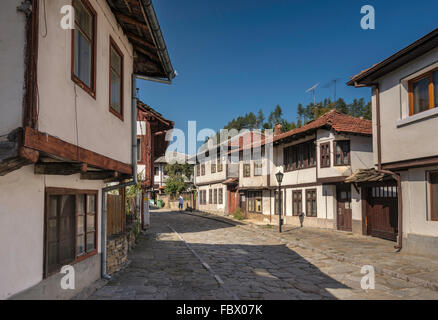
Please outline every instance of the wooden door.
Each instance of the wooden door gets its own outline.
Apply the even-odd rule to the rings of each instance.
[[[244,193],[240,193],[240,198],[239,200],[240,206],[242,213],[246,214],[247,210],[246,209],[246,194]]]
[[[229,189],[228,192],[228,214],[231,215],[232,215],[237,208],[238,206],[238,194],[235,189]]]
[[[383,185],[381,186],[372,187],[367,190],[368,197],[367,202],[367,231],[369,235],[387,240],[396,241],[398,232],[398,193],[396,185]]]
[[[337,187],[337,224],[338,230],[347,231],[352,231],[352,219],[351,196],[351,185],[341,185]]]

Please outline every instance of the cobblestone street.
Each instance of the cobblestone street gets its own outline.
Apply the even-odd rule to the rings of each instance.
[[[130,263],[125,269],[118,273],[104,286],[88,297],[95,300],[118,299],[156,300],[165,299],[175,300],[184,299],[346,299],[438,299],[438,292],[401,280],[376,274],[376,290],[362,291],[360,282],[362,277],[359,267],[338,261],[310,250],[287,245],[269,236],[218,221],[189,215],[167,212],[157,212],[152,214],[151,220],[152,226],[141,238],[136,248],[129,256]]]

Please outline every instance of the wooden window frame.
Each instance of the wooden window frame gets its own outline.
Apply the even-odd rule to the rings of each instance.
[[[142,143],[143,141],[143,137],[141,136],[137,136],[137,145],[139,148],[137,147],[137,151],[138,149],[140,149],[140,153],[137,152],[137,163],[140,164],[144,164],[143,151]]]
[[[218,189],[214,189],[214,193],[213,191],[214,197],[213,204],[217,205],[218,203]]]
[[[337,140],[335,141],[334,142],[334,166],[338,167],[343,166],[351,166],[351,140]],[[338,153],[337,147],[338,143],[347,143],[347,141],[349,145],[348,158],[348,163],[346,164],[344,164],[344,152],[341,153],[341,164],[338,164],[337,161],[337,151]]]
[[[429,188],[430,196],[430,217],[431,221],[438,221],[438,217],[433,217],[434,207],[438,205],[438,200],[436,204],[433,200],[433,196],[434,186],[432,183],[432,176],[434,175],[438,176],[438,171],[432,171],[430,172],[429,173],[429,178],[430,190]]]
[[[293,190],[292,193],[292,215],[295,216],[300,216],[303,210],[303,203],[302,190]],[[300,197],[300,205],[298,209],[299,211],[298,213],[294,212],[295,204],[295,195],[299,195]]]
[[[263,174],[263,165],[262,161],[254,161],[254,171],[253,173],[255,177],[258,176],[262,176]],[[259,166],[260,168],[260,174],[258,174],[257,175],[256,170]]]
[[[216,164],[212,163],[211,164],[211,174],[215,174],[217,172],[216,168],[217,170]]]
[[[85,260],[97,254],[98,253],[99,243],[98,235],[99,231],[99,226],[98,222],[99,218],[98,210],[99,192],[96,190],[84,190],[64,188],[57,188],[47,187],[45,190],[45,199],[44,222],[44,245],[43,252],[44,250],[43,259],[43,277],[44,279],[59,272],[59,270],[48,273],[48,231],[48,220],[50,209],[50,196],[60,196],[64,195],[75,196],[75,217],[74,231],[75,243],[74,243],[75,259],[70,264],[75,264]],[[88,207],[87,198],[89,196],[95,196],[95,215],[94,236],[95,249],[89,252],[86,251],[87,239],[87,234],[92,232],[87,230],[87,214],[88,216],[87,207]],[[84,206],[85,206],[84,231],[84,236],[85,250],[83,255],[78,255],[77,241],[78,235],[77,225],[78,217],[78,200],[80,195],[84,195],[85,199]]]
[[[208,204],[213,204],[213,189],[209,189],[208,200]]]
[[[218,191],[218,204],[221,205],[223,204],[223,188],[219,188]]]
[[[251,177],[251,164],[248,164],[244,163],[243,166],[243,177],[246,178]]]
[[[325,142],[327,143],[321,143],[320,146],[320,168],[327,168],[331,167],[331,143],[329,142]],[[328,160],[328,164],[323,160],[327,158]]]
[[[80,29],[75,22],[75,27],[71,33],[71,78],[73,82],[89,94],[92,98],[96,99],[96,83],[97,77],[96,73],[97,55],[97,13],[94,9],[89,0],[76,0],[82,2],[85,8],[89,10],[89,12],[92,16],[92,20],[93,26],[92,28],[93,32],[93,39],[88,39],[92,41],[92,58],[91,60],[92,64],[91,68],[92,72],[91,78],[92,86],[88,87],[83,81],[76,76],[74,71],[75,67],[74,61],[75,55],[75,31],[77,26]]]
[[[247,196],[247,210],[249,213],[262,214],[263,212],[263,195],[262,191],[248,191]],[[257,200],[260,200],[261,206],[261,210],[259,211],[257,211]],[[250,207],[250,203],[254,204],[253,205],[254,210],[251,210]]]
[[[122,121],[124,121],[124,56],[122,52],[112,37],[110,35],[109,56],[109,111],[118,118]],[[111,58],[111,50],[114,49],[120,57],[121,59],[121,73],[120,78],[121,84],[120,91],[121,89],[120,96],[120,104],[121,112],[119,113],[112,108],[111,105],[111,73],[112,69]]]
[[[412,79],[408,81],[409,104],[409,115],[411,116],[422,113],[423,111],[418,113],[414,113],[414,100],[413,87],[414,83],[418,82],[422,80],[427,79],[429,80],[428,88],[429,90],[429,107],[428,111],[435,108],[435,86],[433,80],[433,73],[438,72],[438,68],[434,68],[434,69],[422,74],[419,76]]]
[[[305,189],[306,199],[305,197],[306,203],[306,216],[308,217],[312,217],[317,218],[317,189],[307,189],[306,191]],[[309,208],[308,199],[309,201],[309,194],[313,193],[315,194],[315,207],[316,215],[313,215],[312,210],[308,210],[310,209],[313,209],[313,205],[312,208]],[[313,200],[313,199],[314,198],[310,199]]]
[[[317,166],[316,156],[315,158],[316,152],[315,139],[308,141],[287,147],[283,149],[283,160],[284,172],[288,172],[305,169],[314,168]]]
[[[201,167],[201,176],[205,176],[206,173],[205,164],[202,164]]]
[[[199,177],[200,175],[200,167],[199,163],[196,167],[196,176]]]

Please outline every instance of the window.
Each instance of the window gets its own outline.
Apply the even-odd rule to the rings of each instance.
[[[214,204],[217,204],[218,202],[218,189],[214,189]]]
[[[140,162],[142,161],[142,153],[141,142],[141,138],[137,138],[137,161]]]
[[[330,142],[328,142],[320,145],[320,167],[323,168],[330,167]]]
[[[212,175],[214,173],[216,173],[216,164],[213,164],[212,162],[211,167],[211,171]]]
[[[212,191],[214,190],[210,189],[209,192],[209,204],[213,204],[213,195]]]
[[[197,165],[196,168],[196,176],[200,176],[200,165]]]
[[[217,161],[217,172],[222,172],[223,170],[223,164],[221,160],[219,158]]]
[[[438,172],[432,172],[434,173],[430,173],[430,183],[431,211],[431,220],[434,221],[438,221]]]
[[[123,58],[123,54],[117,46],[113,39],[110,37],[110,95],[110,112],[111,112],[122,120],[123,120]]]
[[[382,186],[380,187],[375,187],[371,188],[372,196],[374,198],[397,198],[398,196],[398,191],[396,186]]]
[[[289,171],[308,168],[314,167],[316,165],[315,150],[315,141],[313,140],[308,142],[288,147],[284,149],[283,154],[284,169],[286,172]]]
[[[222,205],[223,203],[223,190],[221,187],[219,190],[218,200],[218,204]]]
[[[251,176],[250,172],[250,168],[251,168],[250,164],[244,164],[243,167],[243,177],[249,177]]]
[[[202,164],[201,167],[201,174],[203,177],[206,173],[205,168],[205,164]]]
[[[306,190],[306,213],[308,217],[317,217],[317,212],[316,193],[316,189],[312,189],[314,190]]]
[[[96,57],[96,13],[90,4],[88,0],[73,0],[73,6],[75,10],[75,29],[72,30],[72,80],[79,86],[95,98],[96,94],[96,69],[95,63]]]
[[[302,190],[298,190],[300,191],[293,191],[292,194],[292,204],[293,212],[292,212],[294,216],[298,216],[301,215],[302,211]]]
[[[262,213],[262,192],[248,192],[248,200],[247,198],[248,204],[248,212],[257,213]]]
[[[433,70],[410,81],[409,82],[409,98],[410,114],[411,116],[433,108],[438,107],[438,70]]]
[[[159,167],[154,167],[154,174],[155,176],[159,176]]]
[[[73,262],[82,260],[97,253],[97,192],[91,191],[81,191],[62,189],[56,189],[48,188],[46,193],[47,199],[47,208],[45,230],[46,230],[45,251],[45,275],[46,277],[59,271],[62,266],[67,265]]]
[[[350,159],[350,141],[335,141],[335,152],[336,150],[335,159],[335,165],[340,166],[346,165],[350,165],[351,160]]]
[[[262,162],[254,162],[254,176],[262,176]]]

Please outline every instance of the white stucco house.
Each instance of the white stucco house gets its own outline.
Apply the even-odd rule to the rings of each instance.
[[[171,81],[174,74],[152,4],[138,0],[66,0],[48,1],[30,0],[5,0],[1,2],[0,19],[0,61],[1,65],[0,80],[0,229],[0,299],[17,298],[61,299],[69,298],[94,281],[105,275],[105,196],[107,183],[111,182],[121,187],[132,182],[136,171],[136,78]],[[62,290],[60,269],[68,264],[75,269],[76,290]],[[71,4],[75,10],[74,30],[62,29],[60,22],[62,17],[61,8]]]
[[[435,30],[379,63],[351,78],[347,85],[359,87],[372,87],[374,164],[378,171],[391,177],[398,190],[398,200],[391,205],[393,209],[391,213],[387,212],[388,202],[383,200],[381,190],[368,190],[368,201],[369,215],[371,219],[378,213],[384,216],[383,224],[395,224],[398,235],[398,248],[405,252],[438,256],[438,141],[437,137],[438,119],[438,29]],[[379,199],[376,210],[372,209],[373,199]]]

